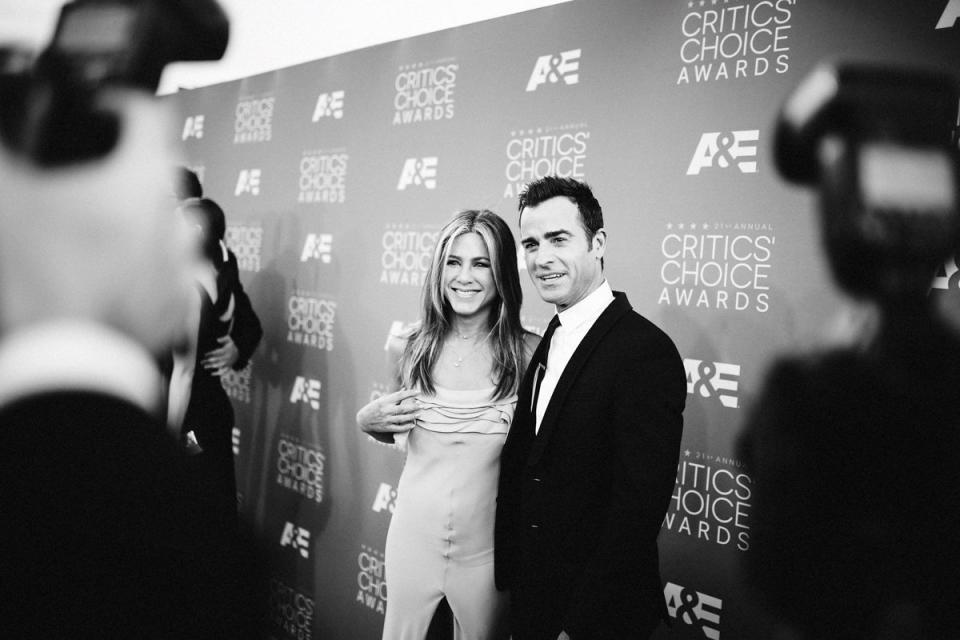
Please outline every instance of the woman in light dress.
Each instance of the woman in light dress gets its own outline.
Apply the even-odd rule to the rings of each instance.
[[[395,509],[387,536],[385,556],[388,599],[383,640],[423,640],[439,601],[445,596],[452,612],[456,640],[498,640],[508,637],[506,596],[494,587],[493,536],[500,453],[512,420],[518,385],[539,338],[523,329],[520,320],[521,292],[514,239],[506,222],[489,210],[470,210],[456,214],[440,232],[422,292],[421,321],[406,336],[391,338],[391,351],[395,356],[395,382],[401,388],[364,406],[356,416],[361,429],[381,441],[405,444],[408,456],[399,482]]]

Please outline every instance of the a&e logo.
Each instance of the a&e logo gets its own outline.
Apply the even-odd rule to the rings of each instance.
[[[306,559],[309,558],[310,530],[297,526],[290,522],[286,522],[280,541],[281,547],[292,547],[298,550],[301,556]]]
[[[699,627],[705,637],[714,640],[720,640],[720,615],[722,607],[722,600],[712,596],[668,582],[664,589],[664,594],[668,613],[672,618],[682,621],[686,624]]]
[[[204,115],[188,116],[185,121],[182,133],[182,140],[186,140],[191,137],[199,139],[203,137],[204,121]]]
[[[295,404],[301,402],[308,404],[315,410],[319,410],[319,404],[321,385],[320,381],[311,379],[307,379],[298,375],[294,384],[290,397],[290,402]]]
[[[709,362],[689,358],[684,360],[687,383],[687,393],[700,396],[704,398],[717,397],[724,406],[730,408],[739,408],[738,390],[740,373],[741,369],[740,365],[720,362]]]
[[[946,6],[935,29],[953,28],[958,18],[960,18],[960,0],[951,0]]]
[[[570,85],[579,83],[579,65],[581,53],[581,49],[574,49],[555,55],[551,54],[540,56],[537,60],[526,87],[527,92],[535,91],[540,85],[547,83],[555,84],[562,78],[565,84]]]
[[[759,136],[759,130],[741,130],[726,132],[709,132],[703,134],[686,172],[687,175],[698,175],[702,169],[719,167],[725,169],[735,165],[743,173],[757,173],[756,153]]]
[[[391,485],[385,483],[381,483],[372,506],[372,511],[379,513],[386,510],[393,514],[396,502],[397,492]]]
[[[330,234],[314,234],[312,233],[307,236],[301,257],[301,262],[306,262],[309,260],[318,260],[325,264],[330,264],[332,259],[332,244],[333,236]]]
[[[261,169],[242,169],[239,174],[235,189],[235,196],[239,196],[244,193],[256,196],[259,195],[260,189],[261,173]]]
[[[397,190],[404,190],[409,186],[423,186],[427,189],[432,190],[436,188],[436,182],[438,159],[437,157],[425,157],[421,159],[415,158],[410,158],[405,161],[397,187]]]
[[[342,89],[328,93],[321,93],[318,98],[312,117],[312,122],[318,122],[321,118],[328,117],[339,119],[343,118],[345,93]]]

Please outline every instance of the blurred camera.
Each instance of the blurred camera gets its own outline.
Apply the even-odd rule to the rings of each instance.
[[[154,93],[165,65],[175,61],[216,60],[223,56],[229,36],[229,22],[216,0],[75,0],[62,7],[52,41],[31,65],[26,65],[29,54],[8,48],[0,54],[0,141],[13,152],[40,166],[54,166],[80,162],[106,155],[116,145],[120,124],[118,118],[99,104],[98,95],[105,87],[124,87]]]
[[[781,111],[776,133],[775,160],[781,175],[789,181],[818,188],[824,240],[832,270],[839,284],[852,295],[875,300],[888,307],[926,294],[936,268],[960,245],[960,153],[955,140],[959,99],[956,80],[945,74],[919,69],[896,69],[878,66],[828,63],[815,68],[788,98]]]

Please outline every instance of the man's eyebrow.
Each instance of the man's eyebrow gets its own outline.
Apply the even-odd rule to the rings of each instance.
[[[544,238],[548,240],[564,235],[569,236],[573,234],[569,231],[564,229],[558,229],[560,230],[550,231],[545,233]]]
[[[560,230],[549,231],[544,234],[544,240],[550,240],[564,235],[569,236],[573,235],[571,232],[565,229],[558,229]],[[535,238],[531,236],[527,236],[520,239],[521,244],[529,242],[538,242]]]

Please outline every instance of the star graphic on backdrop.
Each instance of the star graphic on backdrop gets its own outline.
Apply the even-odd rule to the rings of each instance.
[[[684,451],[684,455],[685,457],[689,457],[691,453],[692,452],[688,449]]]

